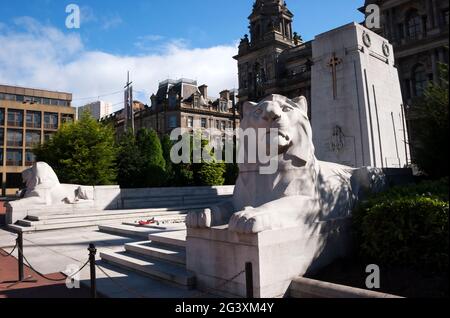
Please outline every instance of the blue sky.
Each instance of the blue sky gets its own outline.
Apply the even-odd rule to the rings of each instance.
[[[235,53],[237,41],[248,31],[248,18],[254,0],[172,0],[168,1],[142,0],[119,1],[115,0],[70,0],[16,0],[2,2],[0,10],[0,40],[18,44],[5,47],[11,51],[0,54],[0,82],[7,84],[27,85],[73,92],[75,99],[115,91],[121,86],[126,68],[130,69],[139,81],[136,85],[145,92],[145,98],[156,89],[157,81],[168,77],[190,77],[209,84],[214,94],[227,86],[236,86],[237,68],[231,56]],[[353,21],[361,22],[363,17],[357,10],[365,0],[287,0],[287,6],[295,14],[294,29],[306,40],[313,39],[314,35]],[[65,26],[66,14],[65,9],[71,2],[81,7],[81,29],[69,31]],[[21,53],[17,48],[22,40],[22,47],[30,47],[38,52]],[[179,54],[180,60],[192,64],[190,68],[174,62]],[[31,61],[41,61],[50,65],[35,67]],[[47,71],[58,78],[52,80],[43,74]],[[216,69],[217,63],[223,64],[223,69]],[[31,70],[23,67],[29,63]],[[88,77],[88,84],[82,77]],[[15,65],[18,70],[12,73]],[[204,66],[199,62],[204,59]]]

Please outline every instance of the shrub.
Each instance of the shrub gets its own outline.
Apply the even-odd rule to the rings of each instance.
[[[354,212],[354,228],[360,252],[362,256],[380,264],[391,265],[410,265],[416,268],[426,268],[436,270],[448,269],[448,249],[449,245],[448,218],[449,213],[448,192],[448,179],[437,182],[426,182],[405,187],[396,187],[386,192],[372,197],[360,204]]]

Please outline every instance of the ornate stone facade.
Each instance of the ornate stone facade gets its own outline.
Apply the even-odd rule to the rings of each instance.
[[[380,7],[381,19],[381,28],[375,31],[385,37],[393,44],[396,62],[399,73],[404,101],[407,105],[411,105],[414,98],[422,95],[424,89],[428,81],[438,81],[438,63],[448,63],[449,27],[449,2],[445,0],[366,0],[365,5],[376,4]],[[361,12],[365,12],[364,8],[360,8]]]
[[[219,97],[215,98],[208,96],[208,87],[205,85],[197,86],[197,81],[186,79],[173,80],[169,79],[159,83],[158,93],[151,95],[151,106],[143,105],[142,103],[134,105],[135,112],[134,117],[135,125],[135,129],[145,128],[154,129],[159,135],[169,134],[174,128],[184,128],[191,131],[214,128],[224,132],[228,129],[232,129],[239,128],[239,114],[234,106],[237,101],[234,91],[225,90],[221,92]],[[124,117],[121,110],[103,119],[106,121],[113,121],[115,125],[117,134],[119,136],[124,133]]]
[[[299,35],[292,30],[293,15],[288,9],[284,0],[257,0],[254,4],[252,13],[249,17],[250,38],[246,34],[239,45],[239,54],[234,58],[238,61],[239,77],[239,102],[256,101],[267,95],[277,93],[293,98],[302,95],[309,99],[310,95],[311,42],[304,43]]]

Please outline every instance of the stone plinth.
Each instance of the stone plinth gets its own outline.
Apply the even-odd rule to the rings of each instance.
[[[293,279],[306,273],[314,272],[327,265],[335,259],[346,255],[351,250],[350,233],[350,218],[342,218],[323,222],[319,222],[286,229],[269,231],[256,234],[238,234],[228,230],[228,226],[216,227],[209,229],[195,229],[189,228],[187,234],[187,269],[195,273],[198,290],[213,292],[223,296],[238,297],[246,297],[245,272],[229,282],[229,280],[244,270],[246,262],[251,262],[253,266],[254,296],[260,298],[272,298],[285,296]]]

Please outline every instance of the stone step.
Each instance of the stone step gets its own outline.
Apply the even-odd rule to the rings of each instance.
[[[94,227],[98,226],[97,222],[75,222],[77,223],[61,224],[46,225],[26,226],[22,226],[18,224],[9,224],[8,227],[11,230],[15,232],[20,232],[25,233],[43,231],[47,231],[65,229],[75,228],[88,227]],[[106,222],[108,221],[103,221]]]
[[[184,247],[182,247],[157,243],[150,241],[143,241],[145,242],[129,243],[125,244],[125,249],[128,253],[151,257],[156,259],[160,259],[168,261],[182,265],[186,265],[186,251]]]
[[[7,225],[11,230],[25,233],[28,232],[46,231],[53,230],[88,227],[100,227],[105,228],[105,232],[110,232],[113,234],[122,234],[118,231],[107,231],[108,228],[111,227],[121,226],[121,222],[131,221],[135,222],[136,218],[135,216],[127,217],[123,216],[122,218],[118,219],[101,219],[86,221],[82,221],[78,220],[73,222],[67,223],[45,224],[34,224],[33,222],[29,223],[25,221],[18,221],[18,224]],[[147,239],[148,234],[153,232],[151,228],[150,230],[145,233],[141,233],[141,235],[130,235],[133,236],[137,236],[142,238]],[[20,225],[24,223],[27,225]],[[136,228],[134,225],[132,228]]]
[[[149,240],[154,242],[168,245],[172,245],[180,247],[186,247],[186,237],[187,231],[185,230],[181,230],[179,231],[174,231],[149,234],[148,237]]]
[[[166,212],[142,212],[134,213],[108,214],[97,216],[87,215],[82,217],[56,218],[49,219],[36,221],[27,219],[18,221],[18,224],[24,226],[29,226],[59,224],[81,222],[93,221],[110,220],[115,220],[146,218],[160,217],[163,218],[166,216],[181,215],[187,214],[187,211],[168,211]]]
[[[209,206],[217,204],[229,198],[230,197],[218,198],[190,198],[188,197],[184,199],[170,198],[160,199],[152,198],[147,200],[139,199],[124,199],[124,205],[130,208],[140,209],[144,208],[175,207],[191,205],[203,206]]]
[[[195,286],[195,275],[187,271],[184,267],[165,261],[127,254],[125,251],[121,252],[114,252],[107,251],[99,253],[102,260],[111,264],[149,276],[154,277],[178,284],[192,290]]]
[[[120,236],[134,237],[147,240],[149,234],[158,233],[162,231],[166,231],[168,229],[162,229],[146,227],[141,227],[119,224],[113,224],[109,225],[99,225],[99,230],[103,232]]]
[[[68,213],[60,214],[56,213],[48,214],[43,213],[38,215],[29,214],[26,219],[33,221],[38,221],[54,219],[83,218],[87,216],[92,217],[108,216],[117,215],[135,214],[158,213],[167,212],[182,211],[184,212],[189,210],[196,209],[201,209],[207,207],[207,205],[201,205],[195,204],[193,205],[188,205],[179,207],[161,208],[136,209],[118,210],[114,210],[96,211],[89,213],[82,213],[72,214]]]

